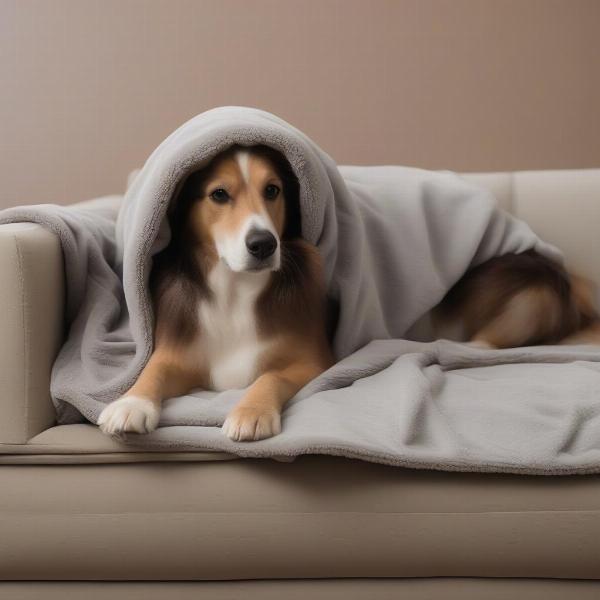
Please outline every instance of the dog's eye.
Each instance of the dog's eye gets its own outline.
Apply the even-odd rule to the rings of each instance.
[[[273,184],[270,184],[266,186],[264,193],[266,199],[271,200],[275,199],[278,195],[280,191],[279,187]]]
[[[229,195],[226,190],[225,190],[221,188],[215,190],[210,194],[210,198],[214,201],[218,203],[223,203],[227,202],[230,198]]]

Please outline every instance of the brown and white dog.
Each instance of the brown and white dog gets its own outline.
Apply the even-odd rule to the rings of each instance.
[[[325,294],[318,252],[300,236],[299,184],[284,156],[265,146],[233,147],[216,157],[207,167],[187,178],[173,205],[169,216],[172,233],[170,245],[156,257],[150,279],[156,320],[153,354],[132,388],[121,398],[105,407],[97,423],[106,434],[119,435],[125,432],[148,433],[158,426],[162,400],[187,393],[194,388],[219,390],[250,387],[224,423],[223,432],[233,440],[257,440],[278,434],[282,407],[298,390],[332,364]],[[568,275],[562,266],[533,252],[497,257],[471,270],[453,287],[433,314],[439,335],[499,348],[538,344],[600,342],[600,328],[589,290],[583,281]]]
[[[280,414],[285,403],[303,386],[331,365],[332,357],[327,338],[325,294],[318,251],[300,238],[299,192],[297,179],[283,156],[266,146],[234,147],[216,157],[208,167],[188,177],[169,215],[173,241],[155,259],[150,282],[156,318],[154,352],[134,385],[122,398],[108,405],[97,422],[105,433],[115,435],[125,432],[147,433],[157,427],[162,401],[197,388],[220,390],[250,387],[224,423],[223,432],[233,440],[256,440],[272,436],[280,432]]]

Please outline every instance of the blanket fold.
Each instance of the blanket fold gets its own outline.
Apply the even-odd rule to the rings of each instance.
[[[495,256],[532,249],[561,261],[560,251],[539,239],[525,223],[496,208],[492,195],[453,174],[398,166],[340,167],[303,133],[268,112],[242,107],[223,107],[203,113],[184,124],[160,144],[134,179],[123,198],[113,197],[67,207],[41,205],[8,209],[0,213],[0,223],[31,220],[52,229],[60,238],[66,260],[68,336],[53,369],[51,391],[60,424],[85,419],[95,422],[104,406],[129,388],[149,358],[152,348],[153,314],[147,286],[153,256],[166,246],[171,236],[165,214],[184,178],[231,144],[267,144],[285,154],[299,180],[303,237],[316,246],[323,259],[327,291],[339,303],[340,315],[333,343],[338,364],[306,387],[285,410],[282,435],[261,442],[233,443],[219,432],[225,415],[244,391],[233,390],[219,394],[202,390],[166,402],[159,430],[147,436],[128,435],[127,443],[148,447],[197,448],[223,450],[245,456],[292,456],[313,452],[339,454],[398,465],[451,469],[552,473],[600,471],[600,381],[598,348],[535,348],[500,351],[477,350],[449,342],[431,342],[425,324],[430,311],[467,270]]]

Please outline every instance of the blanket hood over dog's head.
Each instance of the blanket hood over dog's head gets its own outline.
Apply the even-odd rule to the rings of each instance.
[[[169,204],[176,195],[177,189],[189,174],[207,165],[214,157],[234,144],[250,146],[260,144],[268,145],[284,154],[299,180],[302,221],[302,234],[304,239],[317,246],[324,261],[326,279],[330,284],[336,259],[336,220],[334,204],[335,189],[344,185],[334,161],[304,134],[278,117],[261,110],[243,107],[220,107],[200,114],[182,125],[158,146],[135,177],[126,194],[117,224],[117,239],[118,253],[122,262],[124,285],[129,306],[138,306],[143,317],[140,334],[147,338],[150,318],[147,308],[146,290],[139,287],[139,273],[143,272],[145,285],[151,266],[151,257],[167,245],[170,235],[166,214]]]
[[[263,144],[278,150],[287,158],[300,182],[300,199],[302,215],[302,232],[304,239],[320,247],[321,252],[325,252],[324,239],[328,237],[324,229],[335,221],[334,208],[335,185],[343,185],[334,161],[304,134],[278,117],[258,109],[242,107],[221,107],[204,112],[185,123],[162,142],[151,155],[128,189],[119,220],[117,234],[123,253],[129,241],[133,239],[135,228],[143,229],[153,255],[164,246],[168,227],[164,218],[169,203],[175,195],[178,185],[191,173],[207,165],[214,157],[234,144],[249,146]],[[157,224],[164,229],[159,232],[156,228]],[[335,248],[328,249],[335,254]]]
[[[268,145],[285,154],[299,181],[303,238],[317,247],[322,258],[328,294],[339,304],[339,319],[334,341],[334,352],[340,359],[374,338],[405,337],[412,326],[436,304],[466,269],[495,255],[534,248],[556,257],[556,252],[537,238],[525,224],[495,209],[494,200],[485,192],[468,184],[454,174],[399,167],[340,167],[306,135],[276,116],[258,109],[239,107],[221,107],[202,113],[181,126],[156,148],[127,191],[117,224],[118,254],[122,262],[123,285],[131,318],[132,338],[144,348],[151,348],[152,314],[147,288],[152,256],[168,243],[167,209],[181,184],[189,174],[203,167],[215,156],[232,145]]]

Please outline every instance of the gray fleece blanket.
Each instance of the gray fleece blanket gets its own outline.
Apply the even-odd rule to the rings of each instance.
[[[309,453],[335,454],[406,467],[553,474],[600,472],[600,347],[554,347],[491,351],[446,341],[430,341],[426,316],[466,270],[494,256],[533,249],[560,260],[560,252],[536,237],[526,224],[497,209],[493,197],[454,174],[401,167],[340,167],[308,137],[281,119],[257,109],[226,107],[205,112],[181,126],[154,151],[123,197],[112,197],[69,207],[42,205],[9,209],[0,213],[0,222],[35,221],[56,232],[62,243],[66,266],[68,336],[53,368],[51,390],[60,424],[86,419],[95,423],[103,407],[130,387],[152,351],[153,316],[147,286],[153,256],[170,241],[165,211],[183,179],[231,144],[269,144],[286,155],[300,181],[303,236],[317,247],[323,259],[328,293],[339,302],[340,314],[333,346],[338,363],[302,390],[283,412],[283,433],[271,439],[257,442],[233,443],[221,433],[220,424],[244,390],[217,393],[201,390],[166,402],[158,430],[146,436],[129,435],[124,442],[145,448],[207,449],[247,456],[284,458]]]

